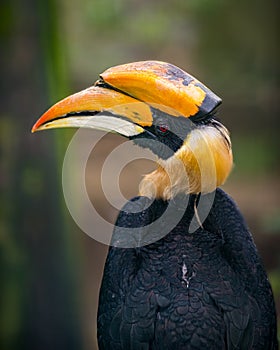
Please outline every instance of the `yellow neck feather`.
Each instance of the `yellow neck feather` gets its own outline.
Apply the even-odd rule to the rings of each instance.
[[[220,124],[219,127],[209,126],[202,126],[192,131],[184,142],[182,146],[173,156],[166,160],[159,160],[157,169],[144,177],[140,184],[140,195],[152,198],[161,198],[167,201],[180,193],[208,193],[213,191],[219,186],[223,184],[231,171],[233,161],[230,141],[228,132],[226,128]]]

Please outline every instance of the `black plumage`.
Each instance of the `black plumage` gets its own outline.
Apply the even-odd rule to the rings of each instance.
[[[112,242],[115,246],[110,247],[105,267],[100,294],[98,317],[98,340],[100,349],[154,349],[277,349],[276,322],[275,308],[271,288],[255,245],[242,216],[231,198],[221,190],[217,188],[213,205],[207,218],[199,228],[193,233],[188,232],[190,223],[195,217],[196,195],[191,195],[186,209],[179,204],[185,201],[185,196],[180,195],[169,202],[161,200],[151,200],[145,197],[138,197],[128,202],[119,215]],[[184,210],[182,219],[168,234],[156,242],[143,246],[143,242],[154,240],[153,233],[144,227],[161,216],[169,204],[172,206],[170,212],[161,222],[162,227],[169,225],[174,212]],[[129,241],[133,248],[120,248],[125,241]],[[124,228],[131,228],[132,234],[130,238]]]

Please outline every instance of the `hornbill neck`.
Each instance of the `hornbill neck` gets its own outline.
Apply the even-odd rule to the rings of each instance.
[[[179,194],[187,194],[210,193],[224,183],[230,172],[232,167],[232,153],[230,141],[227,129],[219,122],[219,126],[203,126],[194,130],[188,135],[183,144],[171,157],[166,160],[159,159],[157,169],[144,177],[140,184],[139,188],[141,196],[166,200],[170,200]]]

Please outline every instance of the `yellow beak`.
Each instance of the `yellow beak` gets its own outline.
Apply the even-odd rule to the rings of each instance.
[[[92,87],[70,96],[57,103],[46,112],[33,126],[32,132],[45,129],[64,127],[84,127],[116,132],[127,137],[137,135],[145,131],[143,127],[153,125],[153,108],[175,117],[181,116],[186,118],[203,115],[210,113],[221,103],[221,99],[205,86],[193,77],[179,68],[168,63],[156,61],[145,61],[131,63],[110,68],[100,75],[100,79]]]
[[[142,127],[152,125],[152,113],[148,105],[131,97],[114,90],[100,87],[94,86],[72,95],[58,102],[42,115],[40,119],[33,125],[32,132],[51,128],[74,127],[83,127],[115,132],[127,137],[139,134],[145,131]]]

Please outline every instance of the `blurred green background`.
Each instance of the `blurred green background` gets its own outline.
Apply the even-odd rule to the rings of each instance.
[[[218,115],[231,131],[235,161],[234,171],[224,188],[234,197],[248,222],[271,280],[279,311],[280,305],[280,253],[279,110],[279,42],[280,4],[278,0],[238,0],[234,1],[212,0],[81,0],[77,1],[57,0],[36,0],[14,1],[2,0],[0,5],[1,75],[0,148],[0,346],[3,350],[26,349],[75,349],[96,350],[96,312],[99,288],[107,247],[88,237],[76,226],[66,208],[63,197],[61,182],[61,171],[64,153],[74,132],[67,130],[51,131],[30,135],[31,126],[44,110],[59,99],[92,84],[103,70],[113,65],[147,59],[156,59],[170,62],[186,70],[215,91],[224,101]],[[146,164],[146,168],[132,166],[125,174],[133,184],[123,190],[127,196],[135,196],[140,177],[151,165]],[[106,138],[100,149],[101,161],[106,149],[122,142],[120,137],[112,135]],[[104,213],[113,220],[118,213],[101,198],[99,204]],[[89,192],[93,198],[96,190],[93,185]]]

